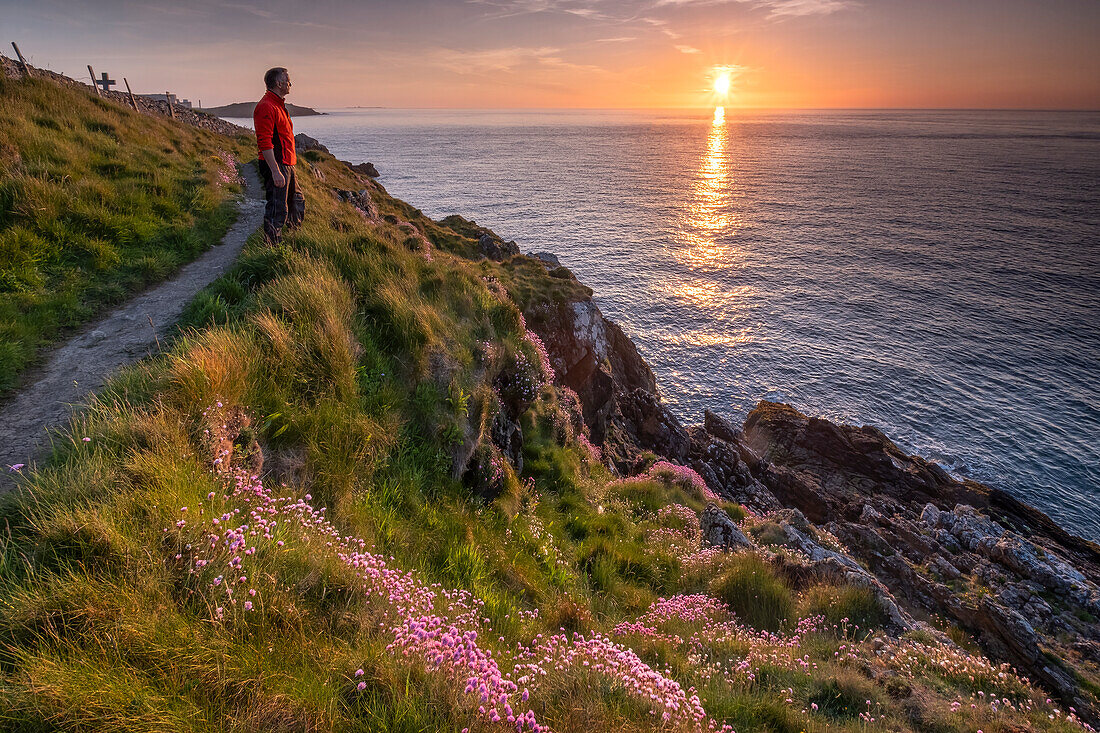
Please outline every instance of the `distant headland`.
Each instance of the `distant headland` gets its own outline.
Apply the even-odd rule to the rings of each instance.
[[[202,108],[201,111],[218,117],[247,118],[252,116],[257,102],[240,102],[212,108]],[[310,108],[286,103],[286,109],[291,117],[323,115],[324,113]]]

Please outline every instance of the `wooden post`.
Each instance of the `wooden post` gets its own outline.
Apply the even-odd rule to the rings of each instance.
[[[126,86],[130,99],[135,111],[139,111],[138,105],[126,78],[124,76],[124,82]]]
[[[171,100],[171,94],[166,91],[165,94],[171,118],[175,121],[174,109]]]
[[[87,66],[91,79],[93,88],[98,96],[102,96],[98,85],[96,81],[94,72],[90,64]]]
[[[29,68],[16,43],[13,40],[12,45],[16,53],[24,73],[28,78],[31,74]]]

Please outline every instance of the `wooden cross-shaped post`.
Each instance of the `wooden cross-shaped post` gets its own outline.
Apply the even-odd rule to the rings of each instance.
[[[96,80],[96,83],[102,87],[104,92],[110,91],[110,86],[117,84],[116,80],[109,79],[107,73],[103,72],[100,79]]]

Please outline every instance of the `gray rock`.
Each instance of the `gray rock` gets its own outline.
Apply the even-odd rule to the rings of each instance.
[[[523,469],[523,435],[521,427],[517,421],[510,418],[502,409],[495,417],[491,426],[490,435],[492,441],[513,466],[517,474],[521,473]]]
[[[728,550],[749,549],[755,547],[752,542],[736,525],[726,512],[713,503],[708,503],[700,517],[700,525],[702,533],[703,542],[712,546],[721,547]]]
[[[865,504],[861,513],[860,520],[865,523],[878,522],[882,520],[883,516],[869,504]]]
[[[362,214],[366,218],[374,222],[380,221],[380,213],[377,207],[374,203],[367,189],[361,189],[357,191],[338,189],[334,189],[335,194],[339,200],[350,204]]]
[[[529,256],[538,259],[549,269],[552,268],[561,267],[562,265],[559,259],[556,255],[548,252],[535,252],[528,255]]]
[[[478,242],[478,254],[483,257],[496,261],[500,261],[520,254],[518,245],[514,242],[505,242],[487,232],[481,235]]]
[[[315,150],[329,153],[328,148],[314,138],[302,133],[298,133],[294,135],[295,146],[296,150],[302,152]]]
[[[708,409],[705,409],[703,426],[707,433],[721,440],[731,443],[736,443],[740,437],[740,432],[735,429],[729,422]]]
[[[349,168],[354,171],[370,178],[378,178],[380,174],[374,165],[370,161],[358,164],[348,164]]]

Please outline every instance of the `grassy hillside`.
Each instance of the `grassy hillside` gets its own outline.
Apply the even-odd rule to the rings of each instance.
[[[239,190],[235,160],[250,149],[243,140],[233,140],[157,118],[138,114],[113,103],[67,89],[45,79],[13,80],[0,77],[0,395],[12,388],[42,347],[95,316],[106,307],[165,277],[220,239],[236,214],[230,196]]]
[[[474,228],[457,218],[442,226],[371,186],[372,220],[333,193],[372,185],[326,154],[310,152],[299,163],[310,211],[303,228],[272,250],[253,237],[236,266],[193,301],[171,352],[126,369],[111,381],[40,473],[25,477],[21,493],[0,499],[0,727],[9,730],[683,731],[721,729],[784,731],[1077,729],[1027,681],[975,654],[921,637],[891,638],[881,631],[882,612],[868,592],[786,573],[770,520],[724,504],[762,550],[730,554],[701,546],[698,513],[713,496],[691,471],[658,462],[636,477],[613,478],[584,436],[574,395],[554,386],[543,354],[515,303],[568,297],[578,283],[545,275],[540,264],[520,256],[502,264],[471,259]],[[77,128],[99,107],[69,91],[37,89],[33,97]],[[516,415],[524,433],[522,471],[489,440],[499,414]],[[149,119],[148,126],[89,132],[145,156],[139,142],[166,124]],[[113,172],[85,179],[109,191]],[[454,476],[469,454],[471,471]]]

